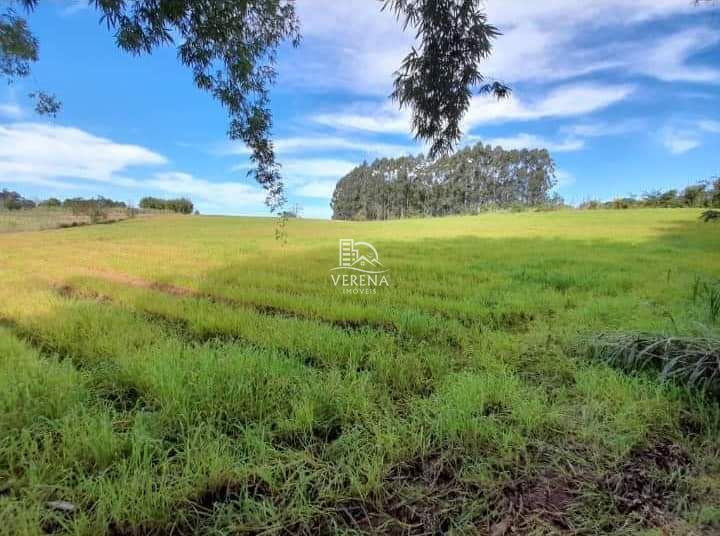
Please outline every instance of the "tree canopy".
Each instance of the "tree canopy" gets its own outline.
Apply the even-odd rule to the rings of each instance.
[[[554,162],[546,149],[507,150],[479,143],[474,146],[465,148],[450,156],[434,159],[422,155],[390,159],[386,158],[377,160],[370,165],[366,163],[354,169],[337,183],[332,199],[333,218],[362,220],[389,219],[419,216],[441,216],[455,214],[471,214],[495,207],[539,206],[562,202],[559,198],[553,197],[550,191],[556,183]]]
[[[284,205],[285,198],[282,180],[271,137],[272,123],[269,90],[276,79],[276,53],[281,43],[289,41],[296,47],[300,41],[300,25],[293,0],[89,0],[101,14],[101,19],[114,34],[118,47],[133,54],[146,54],[163,45],[176,44],[179,60],[192,71],[196,85],[209,93],[226,108],[230,116],[229,137],[244,142],[250,149],[254,169],[250,172],[267,193],[267,204],[274,212]],[[473,90],[505,97],[510,88],[498,82],[487,82],[479,70],[480,62],[491,54],[493,39],[499,35],[498,30],[488,23],[479,0],[376,0],[379,8],[392,10],[405,26],[415,29],[418,45],[410,51],[397,72],[392,97],[401,105],[412,109],[414,135],[431,143],[430,156],[448,154],[461,136],[460,122],[469,105]],[[38,42],[30,31],[25,19],[10,8],[0,19],[0,72],[9,80],[29,75],[31,63],[38,59]],[[36,111],[54,116],[59,110],[60,102],[52,95],[36,90]],[[38,0],[16,0],[28,12],[37,6]]]

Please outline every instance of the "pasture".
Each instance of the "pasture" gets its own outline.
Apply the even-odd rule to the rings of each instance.
[[[694,208],[526,213],[362,223],[290,219],[286,245],[274,239],[273,220],[260,218],[158,216],[106,225],[0,235],[0,533],[13,534],[418,534],[716,534],[720,527],[720,413],[715,399],[647,375],[632,375],[591,359],[587,341],[602,333],[630,331],[716,337],[720,327],[692,285],[720,278],[720,224],[699,222]],[[375,245],[390,282],[372,294],[345,294],[333,285],[329,271],[338,264],[338,240],[347,237]]]

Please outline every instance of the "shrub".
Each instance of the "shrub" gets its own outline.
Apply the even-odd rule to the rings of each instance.
[[[673,381],[708,392],[716,396],[720,395],[720,340],[708,337],[678,337],[645,333],[621,333],[600,334],[589,345],[591,358],[601,360],[627,371],[658,371],[661,378]]]
[[[193,214],[194,204],[188,199],[184,198],[174,199],[163,199],[152,197],[144,197],[139,204],[140,208],[144,209],[165,210],[185,214]]]
[[[33,201],[26,199],[16,192],[4,189],[0,193],[0,206],[1,206],[8,210],[18,210],[22,209],[33,208],[36,206]]]
[[[57,208],[62,206],[62,202],[59,199],[52,197],[48,199],[39,203],[39,206],[47,207],[52,208]]]
[[[720,211],[716,210],[705,210],[700,217],[701,220],[707,223],[708,222],[714,221],[716,220],[720,220]]]

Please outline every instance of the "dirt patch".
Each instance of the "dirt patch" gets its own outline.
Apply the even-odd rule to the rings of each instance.
[[[111,270],[102,269],[104,270],[90,270],[88,275],[106,280],[111,282],[129,286],[151,290],[155,290],[179,296],[194,296],[199,294],[193,290],[188,288],[163,283],[150,281],[124,273]]]
[[[609,495],[618,512],[626,516],[631,516],[644,526],[659,526],[668,522],[673,516],[677,497],[684,492],[683,478],[690,464],[689,456],[681,446],[670,442],[663,442],[650,447],[634,449],[622,462],[617,469],[603,476],[599,487]]]
[[[564,532],[573,530],[569,514],[580,490],[581,482],[562,475],[549,473],[532,478],[520,478],[512,481],[504,486],[496,502],[494,512],[503,514],[497,516],[500,520],[491,526],[490,531],[491,536],[502,536],[508,534],[526,534],[535,526],[539,525],[550,526],[556,531]]]
[[[317,533],[332,534],[347,529],[370,533],[402,535],[444,534],[451,530],[462,513],[467,514],[470,503],[481,495],[481,489],[458,479],[457,472],[459,465],[436,454],[427,458],[417,459],[398,467],[389,474],[381,496],[369,498],[365,501],[354,499],[329,508],[330,515],[322,519],[316,529]]]

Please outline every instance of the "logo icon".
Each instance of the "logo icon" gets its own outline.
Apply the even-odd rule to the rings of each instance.
[[[339,266],[331,270],[336,270],[347,269],[369,274],[378,274],[387,272],[388,270],[384,269],[376,249],[373,245],[367,242],[356,242],[352,239],[339,239]]]
[[[390,270],[385,269],[379,257],[377,250],[372,244],[352,239],[339,239],[339,258],[337,267],[330,269],[332,284],[346,294],[377,294],[377,288],[389,286],[389,280],[385,274]]]

